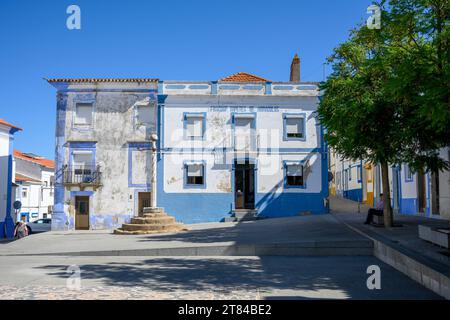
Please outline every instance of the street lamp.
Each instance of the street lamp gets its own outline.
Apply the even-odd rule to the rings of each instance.
[[[152,154],[151,161],[152,166],[151,187],[151,208],[157,208],[157,190],[156,192],[157,186],[156,188],[157,180],[156,176],[157,174],[157,148],[156,143],[158,140],[158,135],[154,133],[150,135]]]

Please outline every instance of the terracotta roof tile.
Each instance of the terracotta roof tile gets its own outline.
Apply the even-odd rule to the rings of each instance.
[[[7,126],[11,128],[17,129],[18,130],[22,130],[22,129],[9,123],[2,119],[0,119],[0,124]]]
[[[30,155],[25,154],[22,152],[18,150],[14,150],[14,157],[16,157],[25,160],[30,161],[48,168],[54,169],[55,167],[55,162],[52,160],[47,159],[39,157],[40,158],[30,156]]]
[[[218,81],[225,82],[263,82],[270,81],[261,77],[244,72],[239,72],[224,78],[223,78]]]
[[[155,78],[54,78],[52,79],[45,79],[50,83],[62,82],[73,83],[118,83],[139,82],[143,83],[146,82],[156,82],[159,80]]]

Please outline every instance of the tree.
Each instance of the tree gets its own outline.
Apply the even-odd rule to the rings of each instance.
[[[438,170],[449,165],[438,157],[437,149],[450,144],[449,126],[450,112],[448,106],[448,63],[438,64],[439,59],[448,58],[448,43],[443,41],[442,33],[448,32],[448,19],[443,14],[442,8],[448,5],[446,0],[391,0],[376,4],[382,9],[382,29],[369,29],[363,24],[352,30],[348,40],[336,48],[329,60],[333,67],[333,72],[321,88],[324,92],[318,111],[321,123],[327,128],[326,139],[330,146],[345,157],[353,159],[361,159],[381,165],[384,197],[384,225],[391,228],[393,222],[388,175],[389,165],[407,163],[416,169],[423,167],[433,170]],[[439,19],[443,20],[440,33],[437,33]],[[430,61],[432,56],[437,61]],[[432,1],[437,9],[433,9]]]

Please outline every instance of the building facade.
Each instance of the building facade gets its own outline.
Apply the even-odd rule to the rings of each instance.
[[[437,174],[421,172],[413,172],[406,163],[401,165],[391,166],[389,170],[389,180],[391,204],[395,213],[418,215],[430,217],[450,219],[450,172],[446,170],[441,171]],[[333,172],[336,194],[345,198],[366,203],[371,206],[375,206],[383,191],[381,173],[381,166],[367,163],[360,160],[354,161],[343,159],[336,155],[330,169],[333,168]],[[446,161],[450,161],[450,148],[444,148],[440,150],[440,157]],[[354,172],[350,173],[350,167],[357,168],[356,174],[360,171],[361,180],[357,179],[353,183],[350,179],[354,180]]]
[[[51,214],[53,209],[54,197],[54,161],[29,153],[24,153],[18,150],[14,150],[15,176],[15,181],[17,185],[17,189],[15,195],[15,199],[21,202],[21,208],[17,215],[17,220],[33,221],[44,218],[51,218]]]
[[[278,217],[312,213],[317,214],[327,212],[326,201],[328,194],[327,150],[324,144],[322,128],[318,123],[315,114],[319,100],[318,84],[295,82],[270,82],[258,77],[241,73],[216,81],[197,82],[181,81],[160,81],[158,93],[160,120],[159,168],[158,203],[179,220],[187,223],[225,220],[239,210],[253,210],[258,217]]]
[[[157,81],[153,79],[54,79],[48,80],[57,90],[57,102],[55,172],[55,202],[52,217],[52,230],[88,229],[108,229],[115,228],[128,221],[149,201],[150,181],[150,160],[151,152],[148,147],[149,134],[156,131],[157,97]]]
[[[56,79],[48,80],[57,90],[55,201],[52,223],[53,230],[88,229],[115,229],[150,205],[152,185],[150,134],[158,134],[157,156],[157,184],[154,188],[158,205],[180,222],[191,223],[227,220],[239,210],[250,211],[257,217],[277,217],[304,214],[319,214],[327,212],[328,183],[327,151],[321,126],[317,122],[315,113],[319,100],[318,86],[314,83],[303,83],[294,77],[291,82],[272,82],[243,72],[217,81],[157,81],[153,79]]]
[[[13,149],[14,134],[21,130],[21,129],[1,119],[0,120],[0,239],[5,238],[13,238],[14,233],[15,217],[13,213],[13,204],[15,191],[14,174]]]

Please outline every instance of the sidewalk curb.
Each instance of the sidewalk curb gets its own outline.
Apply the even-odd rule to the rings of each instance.
[[[336,241],[332,242],[326,241],[310,241],[290,243],[247,244],[227,245],[209,245],[197,246],[138,249],[112,250],[87,251],[69,252],[37,253],[33,254],[9,254],[6,256],[165,256],[163,257],[172,256],[356,256],[372,256],[373,248],[373,243],[369,240],[362,239],[355,241]]]
[[[450,300],[450,271],[448,267],[436,262],[430,261],[418,254],[375,233],[367,230],[363,230],[348,223],[342,219],[335,217],[341,222],[349,228],[373,241],[373,255],[377,258],[391,266],[425,287],[448,300]]]

